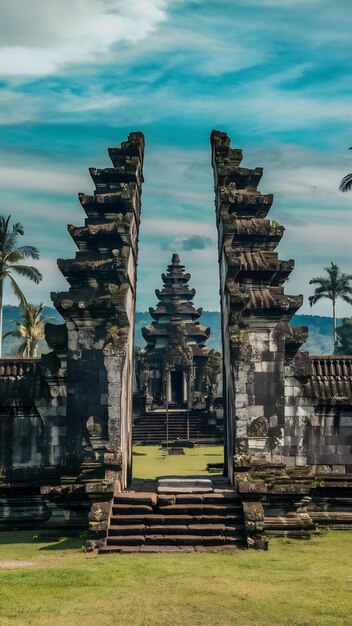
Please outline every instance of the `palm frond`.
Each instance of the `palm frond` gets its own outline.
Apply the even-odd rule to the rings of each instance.
[[[10,269],[15,272],[19,274],[21,276],[25,277],[39,285],[43,277],[41,273],[40,273],[38,269],[32,266],[18,265],[12,265]]]
[[[318,277],[314,278],[309,281],[309,284],[315,284],[324,286],[328,287],[330,283],[329,282],[325,277]]]
[[[33,246],[23,246],[18,248],[17,247],[17,252],[21,254],[23,259],[24,258],[31,258],[37,261],[40,257],[39,252],[37,248]]]
[[[308,298],[310,306],[312,306],[322,299],[327,298],[329,297],[324,294],[326,293],[322,293],[320,294],[315,294],[312,296],[311,296]]]
[[[352,173],[348,174],[341,180],[339,187],[339,190],[342,192],[347,192],[351,190],[352,188]]]
[[[23,260],[22,254],[17,251],[19,250],[13,250],[2,256],[4,257],[3,258],[3,264],[5,264],[5,265],[18,263],[19,261]]]
[[[3,250],[8,234],[8,227],[11,216],[6,217],[2,215],[0,217],[0,244],[1,250]]]
[[[10,336],[18,338],[22,337],[21,336],[21,334],[19,330],[13,330],[6,333],[2,335],[3,340]]]
[[[11,251],[15,250],[16,246],[16,242],[19,235],[23,235],[24,234],[24,230],[22,224],[18,223],[15,223],[12,227],[12,231],[8,230],[5,238],[3,250],[6,254],[11,252]]]
[[[330,297],[330,292],[331,294],[329,287],[324,285],[322,286],[316,287],[314,291],[314,294],[323,293],[327,294],[327,297]]]
[[[352,298],[350,297],[345,293],[346,294],[341,294],[340,296],[343,301],[347,302],[347,303],[352,305]]]
[[[22,291],[17,283],[9,273],[8,278],[9,276],[11,286],[16,296],[19,300],[21,306],[25,306],[27,302],[25,297]]]

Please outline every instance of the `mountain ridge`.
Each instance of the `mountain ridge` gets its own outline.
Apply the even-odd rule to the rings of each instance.
[[[291,325],[296,326],[308,326],[309,330],[309,339],[300,349],[309,351],[312,354],[330,354],[333,352],[332,329],[332,317],[324,316],[298,314],[291,320]],[[211,328],[211,334],[206,345],[210,348],[221,350],[221,323],[219,311],[203,311],[200,320],[202,324]],[[135,343],[137,347],[143,347],[145,344],[141,331],[142,326],[149,326],[152,320],[148,311],[137,311],[136,316]],[[11,324],[11,320],[20,320],[21,316],[21,311],[19,306],[5,305],[3,311],[3,330],[4,334],[13,329],[15,325]],[[3,351],[4,356],[13,356],[16,351],[16,340],[13,338],[8,338],[4,340]],[[62,323],[62,318],[53,307],[44,307],[44,317],[50,317],[53,323]],[[48,350],[44,341],[40,346],[40,350],[44,352]],[[342,324],[342,318],[337,318],[337,325]]]

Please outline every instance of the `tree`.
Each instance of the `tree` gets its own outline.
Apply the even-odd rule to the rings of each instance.
[[[23,246],[17,247],[17,243],[19,236],[24,235],[24,231],[23,227],[19,222],[14,224],[11,229],[9,224],[11,217],[0,216],[0,358],[2,353],[3,313],[3,291],[5,279],[8,279],[12,289],[22,305],[26,303],[25,297],[17,282],[14,277],[14,274],[28,279],[37,284],[42,280],[42,276],[38,269],[21,263],[27,259],[39,260],[39,253],[36,247],[30,246]]]
[[[336,330],[337,340],[335,346],[335,354],[348,355],[352,355],[352,318],[343,318],[342,323]]]
[[[342,192],[346,192],[351,190],[352,188],[352,173],[348,174],[341,180],[339,187],[339,190]],[[352,147],[349,148],[351,151]]]
[[[350,283],[352,276],[341,272],[340,268],[331,261],[331,266],[324,268],[328,275],[327,277],[316,277],[309,281],[309,284],[317,285],[313,295],[309,297],[310,306],[312,306],[322,299],[329,299],[332,301],[333,315],[333,342],[335,347],[336,339],[336,302],[337,298],[340,298],[347,303],[352,304],[352,287]]]
[[[52,318],[42,318],[44,306],[42,303],[38,306],[25,301],[21,306],[23,310],[23,318],[22,322],[15,320],[11,321],[16,325],[16,329],[5,334],[3,338],[10,336],[18,338],[22,340],[17,352],[26,358],[33,358],[37,357],[38,345],[39,341],[44,339],[45,324]]]

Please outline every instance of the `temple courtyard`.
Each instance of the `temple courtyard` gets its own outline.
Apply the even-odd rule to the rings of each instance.
[[[351,622],[352,586],[352,532],[327,531],[306,541],[271,539],[269,552],[240,550],[235,552],[175,554],[132,554],[97,556],[82,551],[85,537],[52,540],[36,537],[32,531],[2,533],[0,551],[0,588],[3,626],[31,625],[60,626],[77,622],[97,626],[184,626],[255,626],[349,626]]]
[[[176,475],[180,476],[193,475],[203,475],[207,473],[207,464],[223,463],[224,450],[222,445],[201,445],[191,448],[183,447],[183,454],[176,455],[168,454],[158,446],[143,446],[133,445],[133,477],[138,478],[149,479],[164,475]]]

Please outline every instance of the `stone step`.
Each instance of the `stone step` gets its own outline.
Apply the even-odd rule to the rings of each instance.
[[[146,527],[143,523],[139,524],[129,524],[114,526],[110,526],[108,530],[108,537],[127,535],[130,536],[144,535]]]
[[[214,516],[219,517],[232,517],[242,515],[242,508],[240,504],[236,505],[225,504],[221,506],[208,504],[179,505],[181,504],[172,505],[168,505],[161,507],[157,510],[153,510],[151,507],[134,505],[130,506],[120,505],[113,505],[111,519],[121,518],[126,516],[141,519],[154,519],[158,516],[164,517],[173,516],[187,515],[193,518],[196,517]]]
[[[151,433],[157,429],[159,430],[159,433],[166,432],[166,428],[165,424],[146,424],[144,425],[134,426],[134,433],[141,432],[145,433],[149,432]],[[190,424],[189,431],[192,432],[199,432],[197,431],[205,432],[214,433],[214,429],[207,426],[203,426],[200,422],[199,424]],[[169,432],[177,430],[181,430],[183,431],[187,430],[187,424],[169,424]]]
[[[212,504],[216,504],[231,503],[233,502],[241,505],[240,497],[237,493],[233,492],[225,493],[213,493],[206,494],[176,494],[176,504],[203,503]]]
[[[114,504],[135,505],[145,505],[151,507],[155,506],[157,503],[157,494],[153,493],[141,492],[121,492],[114,496],[113,500]]]
[[[145,539],[144,535],[128,535],[113,537],[108,536],[106,540],[107,546],[114,545],[114,546],[123,545],[141,545],[145,543]]]
[[[138,525],[122,525],[109,528],[108,536],[111,537],[123,535],[133,536],[142,535],[174,535],[195,534],[204,536],[213,535],[238,536],[243,537],[244,531],[244,525],[239,524],[236,526],[227,526],[224,524],[192,524],[186,525],[160,525],[146,526],[142,524]]]
[[[162,508],[162,515],[188,514],[193,516],[198,515],[229,515],[239,513],[243,510],[240,504],[225,503],[220,505],[212,504],[207,504],[179,504],[164,506]]]
[[[146,431],[152,429],[159,428],[159,430],[166,431],[166,422],[146,422],[142,424],[137,424],[132,427],[136,431],[140,430]],[[210,427],[206,424],[199,422],[196,423],[192,422],[189,426],[190,431],[202,430],[214,431],[214,427]],[[180,429],[187,429],[187,422],[173,422],[170,424],[169,422],[169,430]]]
[[[106,546],[99,549],[99,554],[111,554],[116,553],[120,554],[139,553],[180,553],[201,552],[236,551],[247,546],[244,542],[236,542],[236,544],[226,544],[215,546],[187,546],[165,545],[161,546],[155,545],[125,546]]]
[[[136,504],[131,502],[130,504],[119,504],[117,505],[113,504],[112,509],[112,515],[116,515],[120,514],[125,515],[133,514],[131,515],[144,514],[149,514],[153,512],[153,508],[152,506]]]
[[[239,495],[233,492],[224,494],[212,493],[197,493],[175,494],[158,494],[157,504],[159,508],[167,505],[178,504],[183,504],[187,505],[192,504],[215,504],[219,505],[231,503],[240,505],[241,501]]]
[[[225,524],[229,526],[238,525],[243,519],[241,511],[238,511],[237,515],[192,515],[168,515],[156,514],[147,516],[135,515],[112,515],[110,518],[110,527],[118,527],[121,525],[143,525],[147,526],[158,525],[188,525],[192,523],[207,524]]]
[[[144,482],[143,486],[150,491],[131,491],[115,494],[113,501],[105,548],[100,552],[121,552],[202,551],[217,549],[241,548],[246,546],[242,503],[241,499],[225,478],[215,477],[211,479],[206,476],[159,476],[156,481]],[[157,484],[158,492],[152,491]],[[163,488],[170,491],[160,493]]]
[[[224,545],[225,543],[228,545],[232,545],[243,542],[243,537],[226,537],[222,535],[207,536],[186,534],[184,535],[148,535],[144,536],[140,535],[130,535],[111,537],[108,536],[106,541],[108,546],[125,546],[148,545],[156,545],[160,546],[165,545],[176,545],[180,546],[189,545],[209,546]]]
[[[186,535],[169,535],[167,536],[154,534],[156,535],[146,535],[145,540],[145,545],[170,545],[175,544],[180,546],[187,545],[224,545],[225,541],[229,545],[243,541],[243,537],[236,538],[232,537],[225,537],[222,535],[217,535],[209,536],[185,534]]]
[[[172,553],[194,552],[228,552],[238,550],[246,547],[245,541],[244,543],[239,541],[234,544],[227,544],[225,543],[219,546],[179,546],[175,545],[167,546],[149,545],[147,546],[143,544],[140,546],[106,546],[99,549],[99,554],[133,554],[138,552],[145,553],[167,553],[174,552]]]
[[[158,493],[168,493],[172,494],[183,493],[202,493],[213,492],[214,488],[213,482],[207,478],[177,478],[167,477],[165,478],[159,478],[157,488]]]

